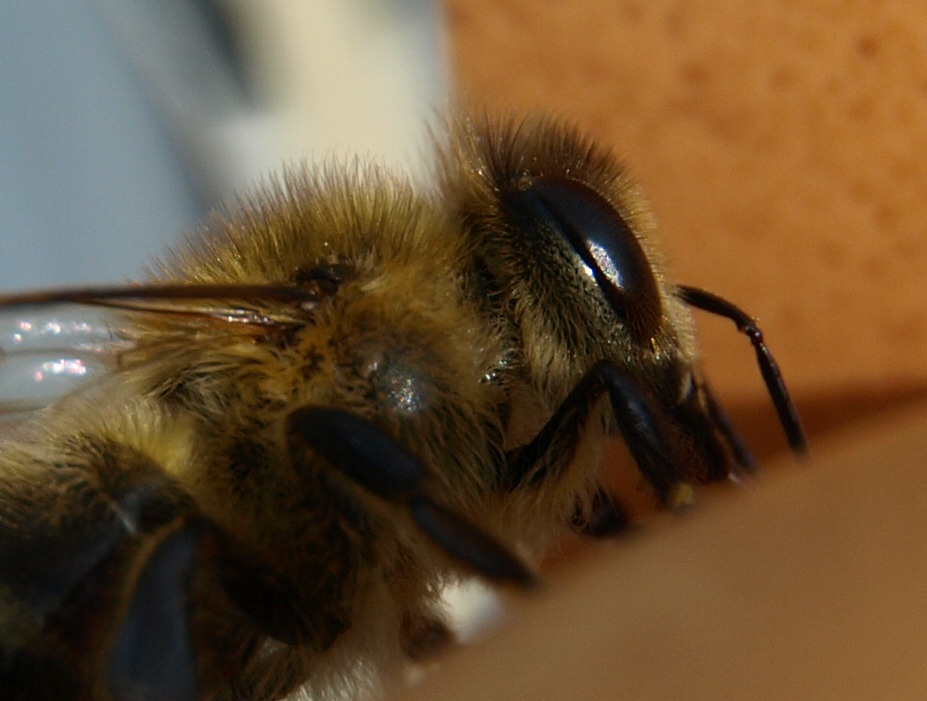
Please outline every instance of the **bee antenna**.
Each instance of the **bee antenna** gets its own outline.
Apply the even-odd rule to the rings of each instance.
[[[734,304],[712,293],[691,286],[679,286],[678,291],[679,297],[689,305],[707,312],[730,319],[735,323],[739,331],[747,336],[754,348],[761,373],[775,407],[791,448],[797,454],[805,454],[807,450],[807,439],[797,411],[787,389],[778,365],[764,340],[762,332],[750,316]]]

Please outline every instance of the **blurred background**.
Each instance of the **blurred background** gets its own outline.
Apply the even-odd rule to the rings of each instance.
[[[445,4],[456,89],[498,108],[551,111],[570,118],[622,155],[650,197],[673,268],[680,280],[724,295],[758,317],[813,437],[927,396],[927,48],[927,5],[873,0],[854,3],[814,0],[719,3],[708,0],[574,0],[570,2],[450,0]],[[698,314],[703,358],[718,393],[759,452],[782,452],[783,445],[748,348],[727,323]]]
[[[447,80],[441,9],[428,0],[311,0],[61,0],[40,3],[10,0],[0,11],[0,289],[125,280],[185,230],[193,228],[209,209],[290,162],[363,154],[417,170],[425,151],[424,122],[444,101]]]
[[[530,2],[523,0],[77,0],[39,3],[8,0],[0,15],[0,290],[126,280],[216,203],[288,162],[359,153],[421,171],[426,147],[423,124],[452,97],[499,111],[544,111],[564,115],[622,154],[650,196],[673,267],[681,280],[723,294],[758,317],[813,435],[927,394],[927,308],[923,291],[927,257],[927,29],[927,6],[872,0],[851,6],[820,0],[718,4],[700,0]],[[748,345],[726,323],[699,315],[705,360],[717,390],[762,455],[784,448]]]

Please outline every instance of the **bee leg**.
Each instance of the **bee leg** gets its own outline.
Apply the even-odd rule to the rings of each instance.
[[[115,699],[199,699],[203,692],[226,684],[229,670],[248,660],[253,651],[237,647],[259,631],[287,643],[317,638],[328,622],[313,615],[296,615],[305,608],[286,580],[201,512],[189,494],[147,457],[119,444],[85,438],[78,451],[53,458],[65,467],[48,470],[46,481],[0,481],[0,670],[0,699],[53,698],[65,701],[87,698],[81,690],[110,688]],[[225,640],[235,640],[235,646],[212,657],[190,637],[192,623],[187,607],[191,600],[201,623],[204,606],[219,628]],[[204,586],[192,592],[190,577]],[[191,673],[195,659],[201,679]]]
[[[113,551],[124,536],[124,526],[116,519],[80,524],[72,523],[68,532],[62,533],[36,526],[31,535],[17,525],[0,528],[0,699],[42,698],[75,699],[81,676],[74,663],[74,646],[68,636],[58,635],[49,626],[73,590]]]
[[[283,579],[257,558],[248,554],[244,546],[206,517],[193,513],[179,518],[155,533],[139,551],[130,576],[128,602],[121,616],[109,656],[107,671],[109,691],[115,701],[195,701],[208,695],[204,691],[226,683],[223,669],[244,664],[250,653],[244,648],[226,658],[203,665],[210,674],[202,680],[197,671],[197,661],[204,651],[197,648],[197,635],[193,628],[193,608],[204,603],[194,592],[194,579],[200,575],[217,583],[253,628],[243,626],[245,620],[236,620],[239,630],[258,630],[289,644],[297,644],[315,634],[317,621],[300,614],[299,600]]]
[[[126,605],[121,615],[108,658],[107,676],[109,691],[115,701],[194,701],[212,696],[214,690],[228,684],[228,670],[245,668],[256,650],[250,644],[265,634],[292,646],[309,642],[321,649],[327,648],[342,629],[308,611],[287,581],[217,524],[196,512],[176,519],[149,538],[149,543],[142,545],[131,568]],[[236,639],[245,644],[224,650],[206,660],[207,645],[199,646],[200,640],[213,640],[210,627],[194,629],[194,622],[207,616],[212,621],[218,620],[223,636],[234,630]],[[291,680],[283,672],[274,680],[280,690],[295,687],[303,677],[303,670],[286,669],[295,673]],[[251,683],[245,674],[235,683],[246,686]],[[319,630],[337,630],[330,638],[319,634]],[[201,579],[206,588],[196,587]],[[229,600],[218,594],[221,589]]]
[[[324,617],[304,604],[288,580],[255,554],[249,553],[246,547],[216,525],[209,522],[206,529],[208,564],[222,588],[240,610],[261,632],[289,645],[304,645],[309,641],[320,650],[329,647],[345,628],[345,622],[336,616]]]
[[[696,446],[696,453],[706,456],[707,470],[701,481],[710,482],[736,478],[741,474],[754,472],[756,468],[755,459],[731,424],[726,414],[705,383],[694,384],[688,396],[681,402],[670,410],[673,416],[683,425],[691,427],[690,433]]]
[[[124,536],[124,526],[115,518],[84,524],[72,524],[68,534],[42,533],[39,528],[28,538],[20,528],[0,528],[0,678],[7,674],[23,649],[27,649],[41,633],[47,618],[55,613],[75,586],[104,559],[113,551]],[[43,557],[36,557],[36,553],[42,553]]]
[[[11,479],[0,485],[0,502],[5,510],[0,515],[0,698],[17,698],[22,689],[32,689],[34,697],[68,699],[98,671],[99,637],[94,622],[110,619],[113,602],[119,599],[114,587],[122,560],[135,544],[137,535],[159,527],[188,505],[183,494],[147,461],[108,445],[98,466],[83,454],[64,456],[43,479],[18,483]],[[133,471],[109,470],[122,459],[132,461]]]
[[[455,642],[455,634],[442,619],[436,615],[428,616],[409,614],[403,616],[401,631],[403,651],[410,660],[417,661],[424,660],[449,647]]]
[[[595,538],[610,538],[626,531],[631,525],[630,517],[626,511],[611,494],[603,490],[599,490],[594,494],[591,506],[587,515],[577,509],[572,525],[583,535]]]
[[[491,580],[526,585],[533,583],[534,577],[529,568],[514,554],[463,516],[436,502],[427,493],[428,471],[418,459],[386,431],[370,421],[343,410],[317,406],[305,406],[291,413],[288,423],[288,433],[292,448],[307,448],[320,454],[333,466],[362,487],[383,499],[404,506],[419,529],[440,549],[466,567]]]
[[[108,662],[107,676],[109,691],[114,701],[196,701],[201,698],[196,667],[190,608],[190,585],[197,562],[204,533],[202,525],[180,522],[159,537],[153,549],[148,553],[138,573],[131,599],[119,626]]]
[[[559,477],[569,464],[575,451],[582,429],[593,407],[603,395],[607,395],[624,439],[642,474],[654,490],[661,504],[669,503],[675,488],[693,478],[686,471],[681,446],[677,445],[676,434],[671,428],[674,420],[666,408],[629,374],[613,363],[603,360],[591,368],[575,387],[533,440],[509,453],[508,466],[504,474],[505,487],[510,490],[524,486],[535,486],[546,480]]]

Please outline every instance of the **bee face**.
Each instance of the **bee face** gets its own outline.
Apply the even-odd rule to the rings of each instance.
[[[0,299],[0,310],[68,302],[117,306],[120,342],[112,348],[112,374],[62,400],[30,433],[0,449],[0,687],[22,694],[36,683],[37,662],[54,653],[53,687],[58,698],[137,699],[141,687],[171,698],[279,698],[302,685],[329,694],[329,680],[349,675],[355,663],[374,671],[423,646],[415,631],[441,639],[437,597],[444,583],[469,574],[524,586],[534,577],[520,556],[533,559],[603,504],[621,512],[603,493],[599,456],[608,439],[623,438],[657,504],[671,504],[676,489],[750,470],[750,462],[699,372],[689,304],[729,316],[750,334],[769,385],[797,446],[804,438],[770,354],[750,319],[720,298],[672,283],[654,240],[654,225],[636,188],[612,156],[559,123],[459,119],[440,150],[436,189],[425,193],[376,168],[330,169],[315,175],[291,172],[256,199],[210,224],[157,269],[151,284],[137,288],[61,292]],[[21,568],[37,531],[46,541],[69,544],[71,531],[88,534],[47,568]],[[149,635],[141,621],[166,621]],[[165,667],[147,664],[167,655],[175,662]]]
[[[610,153],[573,131],[549,120],[460,125],[445,152],[445,186],[475,242],[483,289],[490,289],[496,316],[504,320],[518,350],[519,364],[509,375],[531,388],[542,400],[543,410],[524,414],[516,444],[531,439],[598,361],[623,369],[648,399],[628,398],[628,402],[653,401],[667,409],[708,415],[710,401],[697,362],[693,318],[670,278],[657,246],[655,225],[640,191]],[[691,420],[668,417],[663,430],[673,434],[689,476],[676,475],[673,479],[696,481],[740,469],[726,438],[706,446],[704,427],[693,429]],[[605,411],[605,432],[617,432],[612,411]],[[632,445],[640,439],[625,437]]]
[[[695,360],[693,323],[687,309],[676,298],[656,245],[655,225],[640,191],[610,153],[554,121],[495,122],[456,129],[445,160],[449,174],[444,183],[476,242],[479,260],[515,324],[524,330],[520,338],[528,347],[526,354],[536,376],[581,373],[591,358],[619,357],[643,367],[677,357],[690,364]],[[572,364],[569,370],[547,373],[542,368]]]

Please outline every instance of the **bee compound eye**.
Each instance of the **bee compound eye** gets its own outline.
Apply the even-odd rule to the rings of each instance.
[[[506,195],[506,204],[513,209],[516,217],[525,221],[527,230],[542,228],[554,231],[566,241],[578,258],[578,263],[588,270],[609,305],[639,341],[646,342],[656,334],[662,321],[662,306],[658,286],[650,263],[635,233],[616,208],[601,195],[583,183],[563,176],[541,176],[521,182],[517,190]]]

